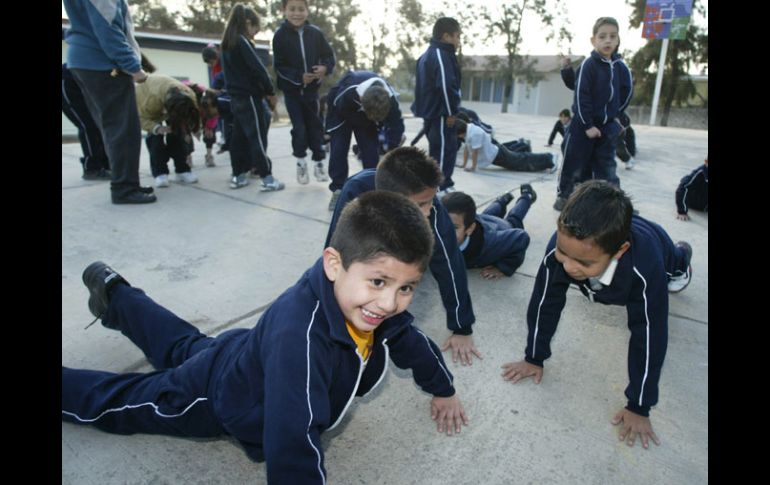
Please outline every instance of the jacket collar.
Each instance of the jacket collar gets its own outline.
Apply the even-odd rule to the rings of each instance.
[[[431,47],[435,47],[438,48],[454,53],[456,50],[455,46],[451,44],[447,43],[440,42],[438,39],[432,38],[430,42]]]
[[[614,53],[612,54],[610,59],[608,60],[604,58],[595,50],[594,49],[591,53],[591,57],[597,61],[599,61],[607,63],[613,63],[621,59],[621,57],[618,53]]]

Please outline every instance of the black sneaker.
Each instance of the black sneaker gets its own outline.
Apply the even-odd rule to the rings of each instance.
[[[520,190],[522,195],[529,194],[530,200],[531,198],[531,203],[534,203],[537,199],[537,195],[533,188],[530,184],[526,183],[520,186]]]
[[[554,210],[561,211],[564,207],[566,203],[566,199],[558,196],[553,206]]]
[[[500,203],[505,207],[514,199],[513,193],[507,192],[498,197],[496,200]]]
[[[87,180],[111,180],[112,175],[110,171],[102,168],[97,170],[91,171],[85,171],[82,176],[82,179]]]
[[[96,261],[88,266],[83,272],[82,279],[90,294],[88,305],[90,312],[98,319],[103,317],[106,313],[109,302],[109,292],[116,284],[122,283],[131,286],[124,278],[104,263],[100,261]],[[106,325],[102,319],[102,324],[108,328],[119,330],[116,326]]]
[[[138,191],[143,193],[146,194],[150,194],[154,193],[154,188],[150,186],[139,186]]]
[[[692,276],[692,271],[691,260],[693,251],[691,245],[684,241],[680,241],[675,244],[675,246],[682,249],[686,255],[686,270],[680,275],[671,277],[668,283],[668,291],[672,293],[677,293],[682,291],[690,284]]]
[[[112,198],[112,204],[140,204],[151,203],[156,202],[157,199],[155,195],[146,193],[138,189],[128,194],[120,197],[113,195]]]

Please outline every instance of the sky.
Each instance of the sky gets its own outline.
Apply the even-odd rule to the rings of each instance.
[[[569,45],[558,46],[555,40],[548,43],[544,41],[545,34],[536,15],[530,12],[526,14],[523,22],[521,54],[540,55],[570,54],[575,55],[587,55],[592,49],[590,41],[592,25],[599,16],[614,16],[620,24],[621,51],[626,50],[636,51],[647,42],[641,36],[641,29],[631,29],[628,25],[628,19],[632,10],[625,0],[561,0],[567,9],[573,40]],[[505,52],[502,38],[499,42],[478,41],[473,45],[465,45],[463,52],[470,55],[500,55]],[[368,0],[356,0],[364,18],[375,18],[372,14],[381,14],[382,4],[397,5],[399,0],[382,0],[375,2]],[[499,0],[463,0],[456,3],[472,9],[482,4],[491,6],[505,3]],[[369,43],[370,36],[364,22],[360,22],[357,34],[361,39],[361,46]],[[161,2],[171,11],[182,9],[186,3],[184,0],[165,0]],[[425,10],[432,11],[443,3],[439,0],[421,0]],[[471,32],[465,32],[466,36],[482,37]],[[701,4],[708,8],[708,0],[702,0]],[[66,14],[62,3],[62,16],[66,18]],[[699,24],[708,24],[700,18]],[[268,39],[273,36],[264,33]],[[378,5],[376,9],[371,5]]]

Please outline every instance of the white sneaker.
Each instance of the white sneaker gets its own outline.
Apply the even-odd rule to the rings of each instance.
[[[169,183],[168,176],[167,174],[162,174],[156,177],[155,176],[155,181],[154,183],[155,187],[161,188],[164,187],[169,187]]]
[[[259,189],[262,191],[277,191],[285,189],[285,184],[277,180],[278,179],[273,178],[272,182],[266,182],[263,178],[262,183],[262,187]]]
[[[325,169],[323,161],[319,161],[315,163],[314,172],[314,176],[318,182],[324,182],[329,180],[329,178],[325,171]]]
[[[304,159],[297,159],[297,166],[296,164],[297,172],[297,179],[298,183],[304,185],[309,183],[309,178],[307,164]]]
[[[182,173],[177,173],[175,176],[175,181],[179,183],[186,183],[190,184],[198,182],[198,177],[194,173],[190,172],[184,172]]]
[[[630,170],[634,167],[635,163],[635,161],[633,157],[632,157],[626,162],[625,167],[626,170]]]

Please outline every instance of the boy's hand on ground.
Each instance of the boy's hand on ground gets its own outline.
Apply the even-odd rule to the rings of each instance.
[[[481,274],[484,279],[495,280],[499,279],[505,275],[496,267],[491,265],[486,267],[481,270]]]
[[[690,220],[690,216],[689,218],[688,214],[677,214],[676,218],[679,220],[686,221]]]
[[[452,353],[452,360],[456,363],[460,359],[462,365],[472,365],[472,354],[475,354],[479,359],[483,359],[482,355],[478,351],[475,346],[471,335],[466,336],[453,334],[445,342],[441,350],[445,351],[451,347]]]
[[[650,419],[632,412],[624,408],[619,411],[611,421],[613,425],[621,425],[619,436],[620,441],[625,440],[628,446],[633,446],[638,433],[642,441],[642,445],[646,450],[648,447],[648,439],[651,438],[656,445],[660,445],[660,441],[652,429],[652,425]]]
[[[601,135],[601,131],[596,127],[591,127],[591,128],[585,131],[587,137],[590,138],[599,138],[603,135]]]
[[[437,422],[437,429],[439,433],[445,433],[452,436],[453,432],[460,434],[462,425],[468,426],[469,422],[459,398],[455,395],[450,397],[440,397],[434,396],[431,401],[431,418]]]
[[[514,384],[520,380],[530,377],[533,377],[535,384],[539,384],[542,378],[545,368],[537,366],[526,361],[520,361],[503,364],[502,369],[504,369],[502,376],[506,381],[510,381]]]

